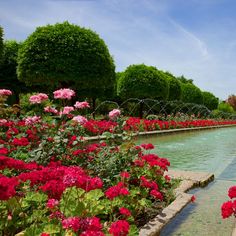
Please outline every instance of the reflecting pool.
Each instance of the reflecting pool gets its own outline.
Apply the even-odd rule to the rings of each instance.
[[[220,206],[226,200],[228,200],[227,196],[228,188],[233,185],[236,185],[236,127],[230,128],[224,128],[200,131],[188,132],[167,135],[163,135],[139,137],[136,142],[139,144],[144,143],[151,143],[155,145],[154,151],[161,157],[165,157],[169,159],[171,164],[171,168],[183,170],[211,172],[215,174],[215,181],[211,183],[205,188],[192,190],[190,192],[196,196],[196,202],[185,207],[183,211],[163,229],[161,236],[189,236],[193,235],[204,236],[226,236],[231,235],[234,222],[234,218],[223,220],[221,216]]]

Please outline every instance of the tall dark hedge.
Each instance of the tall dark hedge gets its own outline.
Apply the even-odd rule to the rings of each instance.
[[[212,110],[217,109],[219,103],[219,99],[212,94],[213,93],[208,92],[204,91],[206,92],[202,92],[203,98],[203,105],[205,105],[208,109]]]
[[[0,25],[0,61],[1,61],[3,53],[3,46],[4,48],[3,43],[3,29]]]
[[[181,99],[182,91],[181,83],[177,78],[176,80],[175,76],[168,72],[159,71],[164,78],[166,78],[169,84],[169,93],[168,100],[172,101],[176,100],[180,100]]]
[[[183,83],[181,84],[182,88],[182,101],[186,103],[190,103],[203,104],[203,97],[202,93],[200,89],[194,85],[190,83]]]
[[[12,40],[13,41],[5,41],[3,45],[3,54],[2,59],[0,62],[0,88],[3,88],[12,90],[14,94],[8,99],[12,99],[11,103],[17,103],[19,100],[19,93],[21,92],[25,92],[26,90],[25,84],[19,81],[17,78],[16,70],[17,66],[17,60],[18,50],[20,46],[21,45],[17,42]]]
[[[124,73],[119,75],[118,86],[118,93],[123,99],[132,98],[138,98],[142,99],[145,98],[164,99],[168,99],[169,88],[168,83],[166,79],[162,77],[156,68],[151,66],[147,66],[143,64],[137,65],[132,65],[127,68]]]
[[[24,81],[28,85],[38,85],[51,90],[62,87],[68,87],[76,89],[79,95],[89,97],[95,98],[109,95],[113,93],[115,81],[115,68],[112,57],[110,55],[107,47],[102,39],[94,32],[88,29],[82,28],[76,25],[66,22],[53,25],[49,25],[37,28],[26,40],[19,51],[18,62],[18,76],[20,81]]]

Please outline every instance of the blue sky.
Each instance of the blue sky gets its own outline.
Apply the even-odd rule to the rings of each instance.
[[[169,71],[177,76],[183,75],[191,80],[204,91],[210,91],[221,99],[226,99],[228,95],[236,93],[236,0],[230,0],[39,0],[0,0],[0,25],[4,27],[5,39],[23,40],[39,26],[61,22],[67,20],[72,23],[95,30],[103,38],[114,58],[117,72],[124,70],[128,65],[142,63],[155,66],[159,69]]]

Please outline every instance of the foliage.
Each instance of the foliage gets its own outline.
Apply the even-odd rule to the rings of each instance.
[[[193,80],[191,79],[189,79],[185,78],[182,74],[182,76],[176,78],[181,82],[184,83],[189,83],[193,84]]]
[[[165,72],[159,71],[159,74],[160,72],[162,76],[166,78],[169,84],[169,93],[168,100],[172,101],[175,100],[180,100],[182,95],[182,90],[180,81],[176,78],[170,73],[169,72]]]
[[[234,111],[233,107],[228,103],[224,102],[220,102],[218,106],[218,110],[224,112],[229,113],[233,113]]]
[[[202,93],[200,89],[194,85],[190,83],[183,83],[181,84],[182,88],[182,101],[186,103],[192,103],[199,104],[203,104],[203,97]]]
[[[18,50],[21,44],[17,42],[12,40],[13,41],[5,41],[3,45],[4,46],[3,51],[3,55],[2,59],[0,63],[0,87],[9,89],[13,91],[13,96],[11,96],[11,100],[7,102],[15,103],[19,103],[19,93],[21,92],[25,92],[26,90],[25,84],[20,82],[17,78],[16,70],[17,66],[17,60]]]
[[[138,65],[132,65],[128,67],[125,71],[120,77],[118,83],[118,93],[123,99],[132,98],[140,98],[142,99],[147,98],[164,99],[168,99],[169,88],[167,80],[161,76],[156,68],[151,66],[147,66],[143,64]]]
[[[37,28],[25,41],[19,51],[18,62],[18,74],[19,80],[23,81],[30,86],[39,86],[46,91],[51,91],[56,88],[63,87],[71,87],[78,91],[79,96],[96,98],[99,97],[108,96],[113,93],[115,81],[114,63],[104,42],[97,34],[90,30],[65,22],[53,25],[49,25]]]
[[[1,61],[3,53],[3,47],[4,49],[3,42],[3,29],[0,25],[0,61]]]
[[[236,110],[236,96],[234,95],[230,95],[227,100],[227,103],[231,105],[233,108],[235,112]]]
[[[205,105],[208,109],[212,110],[217,109],[219,103],[219,99],[212,94],[213,93],[207,92],[202,92],[203,98],[203,105]]]

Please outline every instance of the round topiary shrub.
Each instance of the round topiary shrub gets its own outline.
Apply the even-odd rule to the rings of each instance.
[[[219,103],[219,99],[212,94],[213,93],[207,92],[202,92],[203,98],[203,105],[205,105],[208,109],[212,110],[217,109]]]
[[[147,66],[143,64],[138,65],[132,65],[127,68],[124,73],[119,76],[118,85],[118,95],[124,99],[133,98],[138,98],[142,99],[147,98],[160,99],[164,99],[164,100],[168,98],[169,88],[168,83],[166,79],[162,77],[156,68],[151,66]]]
[[[183,83],[181,84],[182,90],[182,101],[186,103],[190,103],[203,104],[203,97],[202,93],[200,89],[194,85],[190,83]]]
[[[93,98],[105,96],[109,93],[113,93],[115,81],[115,68],[112,57],[110,55],[107,47],[102,39],[97,34],[90,30],[66,22],[53,25],[49,25],[37,28],[25,41],[19,51],[18,60],[18,74],[19,80],[24,82],[28,85],[33,86],[40,86],[44,89],[51,90],[62,87],[69,87],[75,89],[80,96],[92,97]]]
[[[161,75],[168,81],[169,85],[169,94],[168,99],[169,101],[180,100],[181,98],[182,93],[181,82],[171,74],[172,73],[160,71]]]

